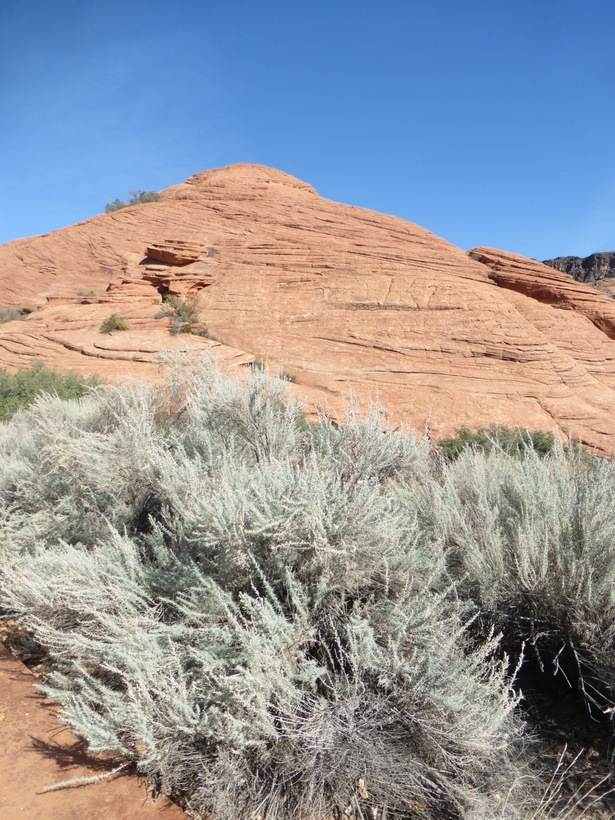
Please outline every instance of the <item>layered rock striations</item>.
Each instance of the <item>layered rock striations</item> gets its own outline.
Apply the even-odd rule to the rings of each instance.
[[[32,309],[26,320],[0,325],[0,366],[15,368],[39,357],[50,365],[108,377],[153,377],[157,352],[167,348],[213,348],[229,366],[241,366],[260,356],[296,377],[301,395],[340,410],[351,388],[363,403],[371,396],[385,406],[391,421],[408,421],[420,430],[428,423],[433,436],[448,435],[463,423],[473,428],[494,423],[568,432],[610,452],[615,424],[615,302],[565,274],[526,258],[479,248],[470,255],[419,226],[392,217],[323,199],[307,184],[267,167],[240,165],[199,174],[161,194],[160,202],[126,208],[47,235],[14,242],[0,248],[0,304]],[[214,339],[169,335],[168,319],[155,318],[165,295],[197,297],[203,319]],[[97,329],[111,312],[124,316],[131,329],[103,336]]]

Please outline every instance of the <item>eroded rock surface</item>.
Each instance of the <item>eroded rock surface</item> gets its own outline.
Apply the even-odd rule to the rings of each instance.
[[[0,325],[0,366],[19,367],[41,357],[51,366],[114,377],[154,376],[156,352],[168,347],[214,347],[232,367],[261,356],[297,378],[299,392],[339,410],[351,387],[363,403],[371,395],[386,407],[391,421],[406,420],[421,430],[428,421],[433,437],[450,434],[463,423],[473,428],[494,423],[569,432],[610,452],[615,418],[615,301],[564,274],[522,257],[482,248],[469,255],[423,228],[396,218],[322,199],[308,184],[267,167],[240,165],[198,174],[161,194],[162,201],[123,209],[47,235],[14,242],[0,248],[0,304],[35,309],[25,320]],[[165,295],[198,296],[203,321],[218,340],[168,335],[168,319],[155,319]],[[111,312],[124,316],[131,330],[104,336],[97,329]]]
[[[575,280],[589,284],[596,285],[611,295],[615,295],[615,252],[604,252],[600,253],[594,253],[586,257],[565,256],[543,261],[543,263],[559,271],[572,275]]]

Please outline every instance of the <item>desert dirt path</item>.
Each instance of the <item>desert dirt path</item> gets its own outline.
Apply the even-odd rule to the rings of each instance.
[[[82,744],[57,718],[57,708],[43,697],[35,688],[36,678],[0,644],[0,819],[7,820],[18,818],[30,820],[127,820],[145,820],[149,818],[163,820],[180,820],[186,816],[179,808],[162,798],[154,805],[148,794],[144,779],[121,774],[112,779],[89,785],[44,793],[44,787],[82,776],[89,777],[114,769],[114,764],[89,755]]]

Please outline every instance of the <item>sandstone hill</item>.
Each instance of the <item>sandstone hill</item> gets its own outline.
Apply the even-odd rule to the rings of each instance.
[[[420,430],[428,421],[433,437],[450,434],[462,423],[475,428],[493,423],[569,432],[610,453],[615,429],[615,301],[569,275],[521,257],[483,248],[467,253],[420,227],[397,218],[325,200],[308,184],[275,170],[259,166],[239,165],[197,174],[184,183],[162,192],[160,202],[125,208],[43,236],[14,241],[0,248],[0,305],[31,310],[24,320],[0,324],[0,367],[17,368],[38,357],[52,367],[113,378],[154,377],[156,355],[163,349],[207,348],[215,350],[228,366],[242,366],[261,356],[296,377],[299,393],[339,410],[351,387],[363,403],[371,395],[386,407],[391,421],[408,420]],[[197,296],[202,317],[215,340],[194,336],[170,336],[168,319],[155,318],[164,295]],[[130,330],[101,335],[98,327],[112,312],[125,318]]]
[[[604,252],[602,253],[594,253],[586,257],[565,256],[543,261],[543,263],[555,269],[573,276],[575,280],[594,285],[610,295],[615,296],[615,252]]]

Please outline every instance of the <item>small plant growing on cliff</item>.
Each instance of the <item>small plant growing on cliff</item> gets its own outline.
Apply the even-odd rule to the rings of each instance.
[[[113,202],[105,204],[105,212],[110,213],[122,209],[126,207],[160,201],[160,195],[154,191],[148,191],[139,190],[130,192],[130,198],[127,203],[117,197]]]
[[[4,323],[16,320],[21,320],[30,312],[24,309],[9,307],[0,307],[0,323]]]
[[[100,325],[100,333],[109,333],[115,330],[123,331],[128,329],[128,325],[124,319],[116,314],[112,314]]]
[[[129,192],[130,194],[130,198],[128,204],[130,206],[160,201],[160,195],[154,191],[148,191],[138,190]]]
[[[194,333],[203,336],[207,336],[207,329],[200,321],[199,309],[196,297],[188,298],[183,298],[170,295],[165,298],[162,309],[156,314],[156,318],[170,317],[171,321],[171,325],[170,332],[174,335],[182,333]]]
[[[105,205],[105,213],[110,213],[127,207],[127,203],[123,201],[118,198],[117,197],[114,201]]]

